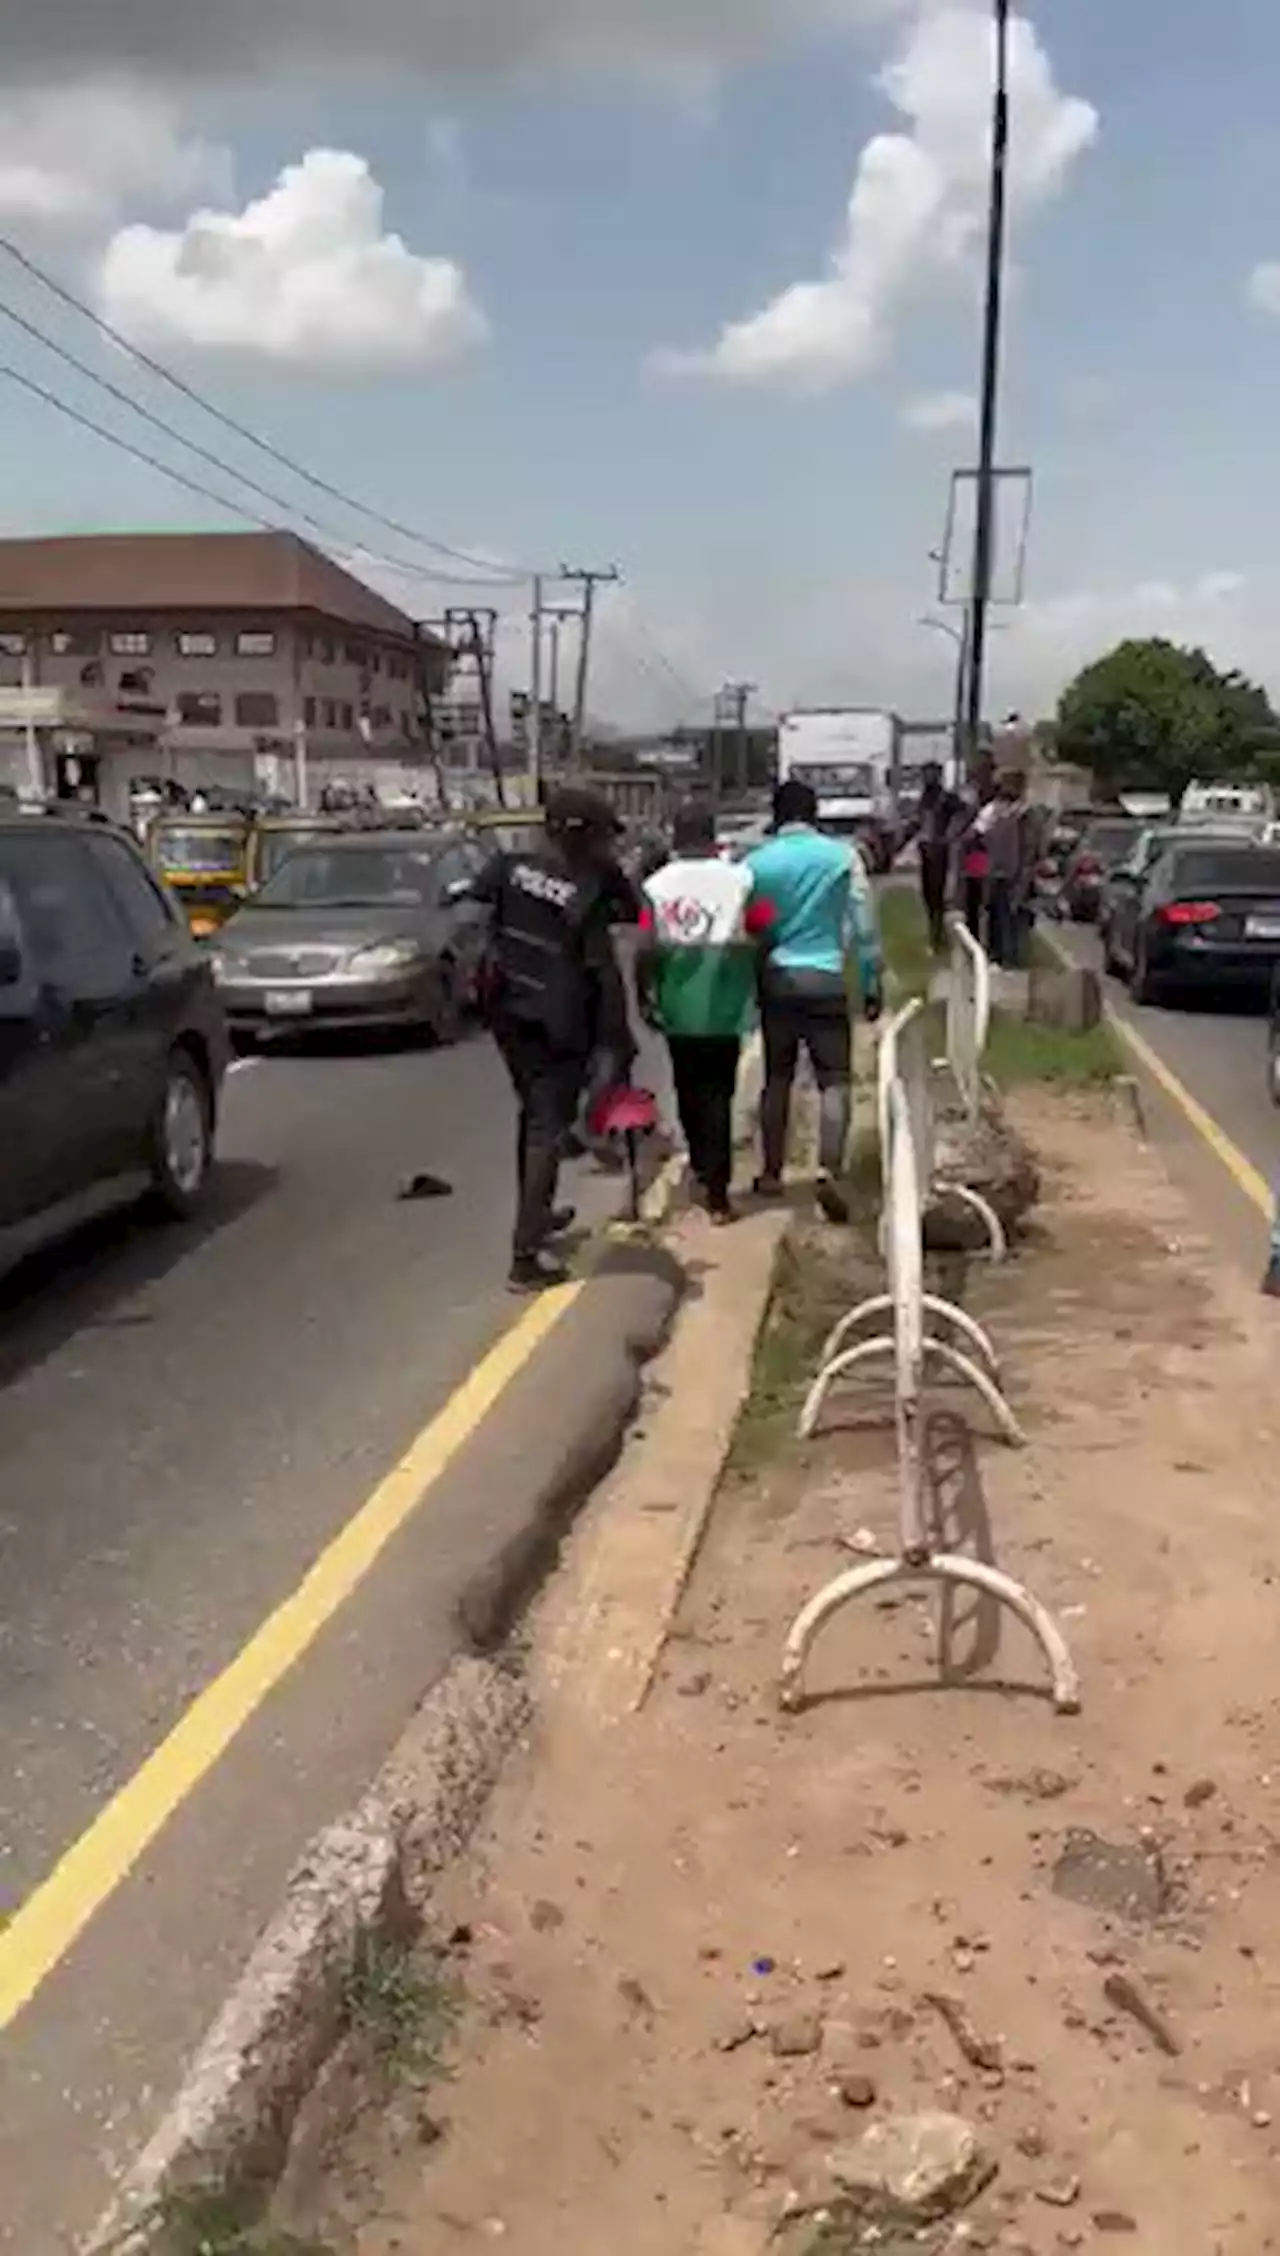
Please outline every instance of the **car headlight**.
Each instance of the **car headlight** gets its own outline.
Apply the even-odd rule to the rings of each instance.
[[[233,979],[242,972],[244,968],[242,959],[224,950],[213,950],[208,953],[215,982],[219,984],[225,983]]]
[[[377,977],[390,976],[415,967],[421,962],[421,950],[413,941],[394,941],[373,944],[354,951],[348,960],[346,968],[349,975],[360,977]]]

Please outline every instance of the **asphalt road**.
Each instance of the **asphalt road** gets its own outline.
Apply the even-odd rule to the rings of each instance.
[[[1109,1008],[1135,1031],[1187,1090],[1267,1184],[1276,1179],[1280,1157],[1280,1114],[1270,1099],[1266,1078],[1266,1012],[1264,999],[1208,994],[1160,1007],[1135,1005],[1121,981],[1106,979],[1105,992]],[[1153,1095],[1177,1165],[1192,1172],[1197,1196],[1210,1199],[1213,1222],[1220,1222],[1227,1242],[1252,1272],[1260,1268],[1266,1227],[1219,1160],[1156,1091]],[[1095,931],[1088,927],[1055,923],[1048,928],[1076,960],[1101,970],[1101,948]]]
[[[0,1288],[0,1915],[18,1907],[345,1523],[511,1318],[504,1285],[512,1207],[513,1110],[493,1045],[479,1035],[438,1053],[362,1048],[268,1057],[237,1070],[228,1088],[217,1195],[199,1224],[164,1230],[120,1216]],[[89,2220],[107,2153],[127,2150],[164,2078],[200,2034],[225,1972],[241,1962],[282,1878],[314,1826],[360,1787],[445,1654],[424,1630],[414,1683],[375,1693],[369,1715],[329,1730],[313,1716],[316,1764],[292,1812],[246,1810],[243,1886],[177,1874],[153,1893],[150,1925],[123,1982],[152,1995],[155,2048],[104,1962],[53,1980],[6,2034],[0,2077],[0,2244],[34,2256]],[[579,1166],[570,1185],[586,1224],[618,1211],[619,1180]],[[43,2143],[69,2189],[67,2213],[51,2232],[49,2181],[38,2196],[22,2183]],[[100,2087],[76,2089],[89,2016],[97,2030],[118,2013]],[[423,1168],[447,1180],[454,1195],[416,1205],[397,1200],[401,1180]],[[130,1947],[122,1930],[98,1948],[103,1961]]]

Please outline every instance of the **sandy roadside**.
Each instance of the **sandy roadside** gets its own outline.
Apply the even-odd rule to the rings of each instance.
[[[946,1509],[1062,1615],[1084,1677],[1084,1715],[1058,1720],[1045,1700],[1041,1660],[1017,1629],[979,1614],[953,1625],[953,1682],[939,1685],[933,1603],[898,1597],[838,1617],[815,1655],[809,1707],[785,1722],[773,1703],[781,1639],[797,1607],[846,1560],[848,1539],[892,1525],[891,1445],[876,1387],[841,1401],[840,1429],[806,1450],[756,1448],[728,1480],[656,1691],[640,1714],[605,1725],[561,1664],[576,1585],[572,1568],[550,1595],[537,1625],[545,1723],[499,1793],[477,1857],[451,1880],[443,1919],[458,1935],[450,1966],[466,1992],[449,2076],[379,2108],[301,2219],[331,2250],[428,2255],[494,2243],[539,2256],[759,2256],[791,2189],[821,2178],[824,2154],[881,2116],[944,2107],[971,2122],[999,2169],[989,2192],[916,2245],[1043,2255],[1122,2244],[1146,2256],[1261,2256],[1280,2247],[1280,1835],[1275,1654],[1280,1535],[1275,1532],[1275,1315],[1198,1241],[1188,1210],[1105,1097],[1034,1096],[1015,1107],[1046,1165],[1045,1199],[1032,1243],[1006,1272],[973,1274],[967,1302],[994,1333],[1031,1449],[1007,1454],[945,1415],[934,1437]],[[592,1520],[579,1537],[579,1574],[591,1571]],[[808,2239],[836,2255],[868,2242]]]

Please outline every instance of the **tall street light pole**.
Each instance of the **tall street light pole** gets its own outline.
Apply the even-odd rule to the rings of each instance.
[[[918,622],[920,626],[946,635],[955,644],[957,652],[952,723],[952,752],[955,765],[955,789],[963,782],[965,773],[966,701],[969,675],[970,613],[966,610],[962,627],[933,616],[923,616]]]
[[[999,370],[1005,249],[1009,123],[1009,30],[1010,0],[995,0],[995,69],[987,271],[982,363],[979,456],[974,550],[969,612],[966,748],[971,766],[977,766],[983,704],[988,609],[990,604],[994,541],[995,460],[998,417]]]

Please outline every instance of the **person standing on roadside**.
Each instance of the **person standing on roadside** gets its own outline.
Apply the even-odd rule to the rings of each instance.
[[[1025,951],[1026,930],[1038,844],[1038,820],[1026,794],[1027,777],[1022,770],[1009,770],[998,781],[985,832],[989,860],[988,893],[988,950],[996,966],[1018,969]]]
[[[874,1023],[881,1011],[882,973],[879,932],[866,871],[857,848],[819,831],[817,797],[811,786],[793,776],[774,792],[774,835],[749,855],[747,866],[773,913],[759,982],[766,1080],[761,1108],[762,1168],[755,1187],[763,1197],[777,1197],[782,1189],[793,1083],[802,1048],[807,1052],[820,1093],[818,1203],[829,1221],[846,1222],[849,1210],[842,1182],[852,1118],[852,976],[855,971],[864,1017]]]
[[[907,829],[903,844],[918,839],[921,895],[928,925],[931,946],[935,954],[942,953],[946,942],[946,913],[949,899],[951,874],[957,843],[965,824],[965,807],[960,797],[946,786],[941,763],[929,761],[922,770],[922,790],[917,813]]]
[[[559,1168],[594,1055],[607,1052],[615,1078],[623,1078],[636,1054],[624,984],[613,950],[609,926],[617,905],[614,862],[615,820],[607,804],[588,791],[565,789],[548,797],[544,842],[526,850],[496,854],[468,891],[492,911],[484,989],[486,1013],[518,1099],[517,1207],[509,1282],[513,1291],[533,1292],[564,1281],[566,1270],[546,1252],[548,1241],[572,1223],[572,1210],[555,1208]]]
[[[667,1037],[680,1122],[689,1151],[690,1168],[714,1223],[725,1224],[734,1219],[730,1195],[733,1163],[733,1108],[742,1039],[755,1012],[760,940],[771,926],[772,914],[748,865],[723,861],[718,854],[714,812],[709,806],[693,804],[676,812],[671,859],[647,879],[636,970],[643,1014]]]

